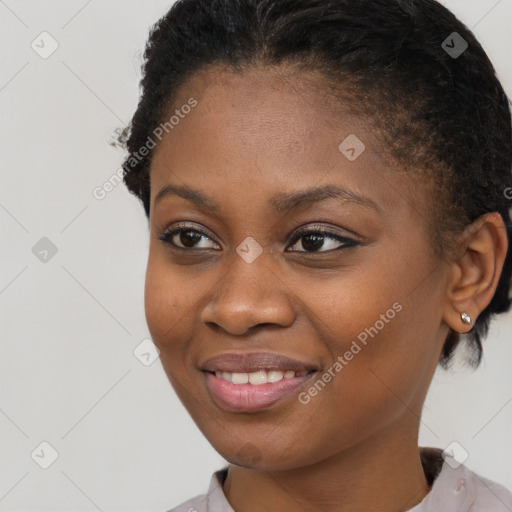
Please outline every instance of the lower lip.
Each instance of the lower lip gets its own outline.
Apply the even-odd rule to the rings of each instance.
[[[206,377],[206,382],[209,390],[214,400],[220,407],[231,411],[246,412],[256,411],[267,408],[294,392],[306,382],[311,379],[315,372],[310,373],[303,376],[288,379],[284,378],[277,382],[257,385],[249,384],[234,384],[223,379],[209,372],[204,372]]]

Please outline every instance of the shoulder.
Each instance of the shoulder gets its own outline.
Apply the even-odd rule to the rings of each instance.
[[[431,490],[422,503],[412,509],[411,512],[427,512],[443,510],[448,512],[461,510],[475,512],[512,512],[512,492],[503,485],[481,476],[446,454],[439,472],[436,472]],[[433,453],[431,460],[440,457],[441,453],[435,450],[439,453]]]
[[[207,512],[206,504],[206,500],[207,494],[202,494],[190,499],[174,508],[166,512]]]
[[[166,512],[233,512],[233,510],[228,503],[223,492],[222,486],[227,475],[228,467],[225,467],[215,472],[214,472],[211,478],[209,487],[207,492],[192,498],[169,510]]]
[[[485,512],[503,512],[512,511],[512,492],[504,486],[498,483],[481,476],[466,468],[467,472],[475,490],[473,506],[472,511],[485,510]]]

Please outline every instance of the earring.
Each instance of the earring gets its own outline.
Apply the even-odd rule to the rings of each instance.
[[[471,318],[466,312],[462,312],[461,315],[461,319],[463,323],[468,325],[472,324],[472,322]]]

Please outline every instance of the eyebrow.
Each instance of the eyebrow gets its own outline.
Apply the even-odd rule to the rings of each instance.
[[[304,205],[310,204],[333,198],[342,199],[343,201],[350,202],[375,210],[382,214],[382,210],[372,199],[361,196],[352,191],[344,189],[334,185],[326,185],[288,194],[284,193],[278,194],[268,202],[276,213],[282,213],[290,211]],[[220,204],[202,192],[186,185],[166,185],[156,194],[154,202],[155,206],[165,197],[172,196],[178,196],[183,198],[192,202],[201,208],[211,212],[218,212],[220,209]]]

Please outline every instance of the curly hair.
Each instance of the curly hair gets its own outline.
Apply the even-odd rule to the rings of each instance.
[[[510,104],[491,62],[471,31],[448,10],[433,0],[243,0],[178,0],[151,29],[145,51],[139,104],[130,124],[118,134],[117,143],[129,152],[123,164],[124,181],[129,190],[141,200],[148,218],[150,210],[150,165],[155,143],[150,135],[166,118],[178,89],[196,72],[210,69],[215,65],[227,66],[236,73],[257,65],[270,66],[290,64],[305,72],[318,71],[325,79],[325,83],[350,112],[366,120],[382,142],[384,154],[409,172],[424,176],[431,209],[430,218],[433,246],[437,254],[447,256],[462,229],[487,212],[499,212],[505,222],[509,244],[504,266],[493,298],[477,319],[471,332],[463,334],[450,330],[443,347],[440,363],[446,369],[460,340],[464,340],[470,350],[470,363],[476,368],[482,359],[482,339],[487,335],[490,319],[496,314],[508,311],[512,302],[510,291],[512,268],[512,227],[510,206],[512,151]],[[463,51],[449,52],[457,43]]]

